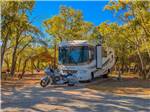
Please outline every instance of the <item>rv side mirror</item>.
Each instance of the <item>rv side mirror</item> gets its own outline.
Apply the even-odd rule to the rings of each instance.
[[[102,46],[101,45],[97,45],[96,48],[96,68],[102,68]]]

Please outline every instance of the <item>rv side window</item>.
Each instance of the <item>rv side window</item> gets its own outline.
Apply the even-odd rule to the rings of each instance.
[[[94,58],[94,50],[96,50],[92,47],[89,47],[89,59],[91,62]]]

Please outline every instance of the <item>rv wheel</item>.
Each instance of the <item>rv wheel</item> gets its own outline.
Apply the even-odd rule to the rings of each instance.
[[[103,75],[103,78],[108,78],[108,74],[110,73],[110,69],[109,68],[107,73]]]
[[[68,83],[68,86],[74,86],[76,84],[71,83],[73,84]]]
[[[91,81],[94,80],[94,73],[92,71],[91,76]]]
[[[103,77],[104,78],[108,78],[108,74],[104,74]]]
[[[110,73],[110,69],[108,69],[108,75]]]

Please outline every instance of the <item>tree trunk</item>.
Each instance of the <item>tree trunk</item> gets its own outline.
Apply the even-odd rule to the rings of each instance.
[[[140,65],[141,65],[141,70],[140,70],[140,73],[143,79],[145,79],[146,78],[145,67],[144,67],[144,62],[143,62],[143,59],[141,53],[140,52],[139,46],[136,46],[137,53],[140,61]],[[133,31],[134,35],[133,36],[134,36],[134,39],[137,45],[141,45],[139,44],[139,39],[138,38],[136,29],[132,29],[132,31]],[[135,36],[134,35],[135,35]]]
[[[11,76],[14,76],[16,66],[17,56],[16,57],[17,50],[19,43],[19,39],[23,31],[23,28],[21,31],[20,29],[17,31],[20,31],[17,36],[16,38],[16,42],[14,48],[12,56],[12,62],[11,71],[10,72]]]
[[[18,73],[20,71],[20,67],[22,58],[20,56],[18,63],[18,71],[17,69]]]
[[[37,60],[37,66],[38,70],[40,67],[40,62],[41,61]]]
[[[128,73],[130,73],[130,65],[129,63],[128,69]]]
[[[14,76],[16,66],[17,56],[16,56],[18,44],[19,44],[19,38],[21,34],[21,32],[16,38],[16,44],[15,44],[12,56],[12,62],[11,71],[10,72],[11,76]]]
[[[117,71],[116,64],[115,66],[115,73]]]
[[[8,59],[4,59],[5,62],[7,66],[7,69],[10,69],[9,62],[9,60]]]
[[[24,64],[21,75],[20,74],[19,79],[23,79],[22,78],[25,73],[26,66],[29,58],[25,60]]]
[[[125,73],[124,72],[124,64],[125,66],[124,58],[125,50],[123,46],[122,51],[121,63],[122,61],[121,66],[121,74]]]
[[[149,58],[150,60],[150,50],[147,45],[148,44],[145,45]],[[144,37],[143,41],[146,42],[146,39]]]
[[[4,55],[5,53],[8,40],[8,36],[10,32],[8,31],[5,38],[3,44],[2,42],[2,46],[1,51],[2,49],[1,54],[1,68],[3,65]]]
[[[13,52],[12,57],[12,62],[11,71],[10,72],[11,76],[14,76],[16,65],[17,58],[16,54],[17,50],[17,45],[16,45]]]
[[[57,50],[56,39],[55,41],[54,45],[55,43],[54,48],[54,68],[56,68],[56,58],[57,60],[56,53]]]
[[[118,78],[116,79],[121,80],[121,70],[119,66],[118,71]]]
[[[122,59],[121,70],[121,74],[125,73],[124,72],[124,59]]]
[[[139,57],[141,67],[140,74],[144,80],[145,78],[146,80],[146,76],[144,64],[142,57],[142,56],[139,49],[137,47],[137,53]]]
[[[34,66],[33,63],[34,65],[34,60],[32,58],[31,61],[31,70],[33,75],[34,71]]]

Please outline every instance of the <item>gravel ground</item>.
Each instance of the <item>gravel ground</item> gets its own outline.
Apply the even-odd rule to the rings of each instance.
[[[55,86],[51,86],[44,88],[40,87],[40,85],[34,85],[36,86],[31,86],[19,88],[14,87],[8,88],[2,88],[2,97],[1,101],[2,105],[2,111],[5,112],[150,112],[150,96],[148,95],[139,95],[139,96],[135,94],[129,95],[121,95],[109,93],[102,92],[84,87],[84,86],[73,87]]]

